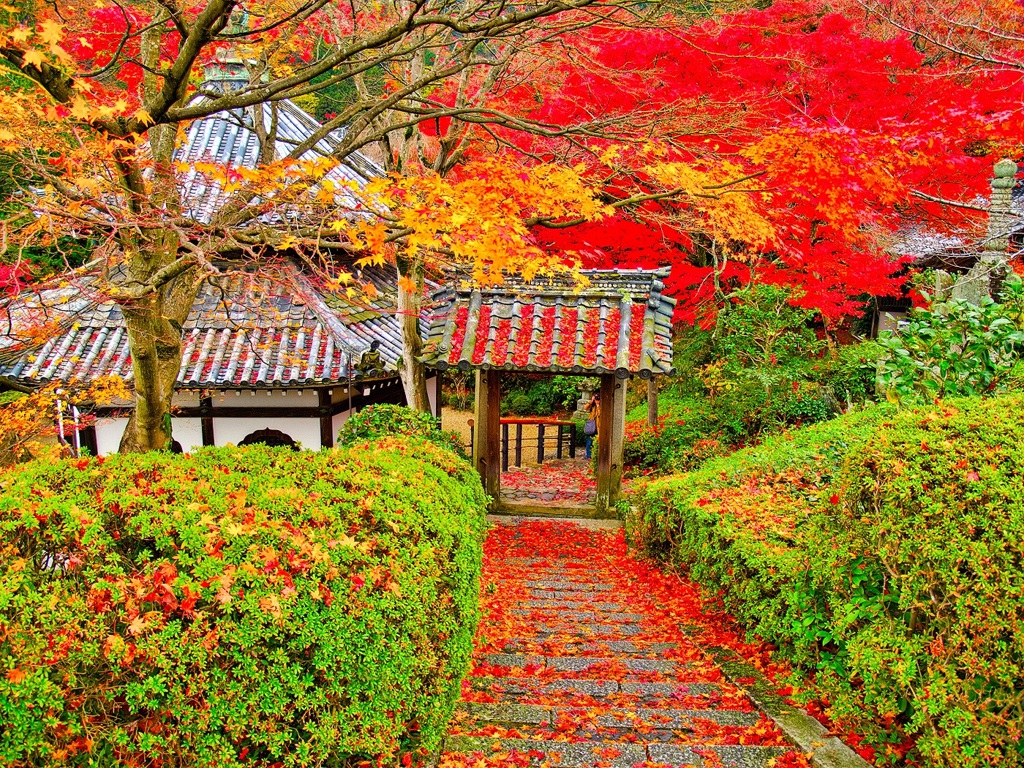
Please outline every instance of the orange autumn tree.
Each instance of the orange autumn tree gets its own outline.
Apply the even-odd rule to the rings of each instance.
[[[5,116],[0,142],[22,211],[4,222],[5,247],[53,246],[65,237],[88,238],[95,244],[91,269],[100,279],[97,290],[120,305],[126,322],[133,365],[136,406],[120,447],[126,451],[157,450],[168,443],[170,405],[182,353],[181,328],[202,281],[242,261],[263,265],[281,253],[298,251],[308,262],[328,261],[337,250],[357,251],[374,240],[369,230],[352,239],[331,237],[334,231],[347,235],[359,212],[334,213],[340,198],[352,199],[351,192],[328,183],[330,171],[360,149],[379,145],[386,159],[394,142],[425,119],[459,118],[477,125],[510,118],[435,102],[430,95],[443,84],[498,69],[536,43],[628,8],[640,24],[646,5],[632,0],[551,0],[515,6],[496,1],[453,5],[437,1],[347,5],[317,0],[271,0],[243,7],[232,0],[198,0],[181,4],[135,0],[59,0],[0,7],[0,106]],[[496,224],[474,247],[469,241],[433,244],[438,258],[470,259],[473,265],[495,262],[495,243],[520,256],[504,266],[528,265],[538,256],[518,218],[587,220],[602,211],[570,171],[529,170],[521,187],[511,190],[512,205],[488,209],[484,196],[463,195],[459,204],[467,221],[488,220]],[[250,173],[198,163],[186,168],[172,161],[184,129],[194,120],[224,112],[245,116],[263,138],[259,169]],[[355,83],[353,98],[305,141],[283,154],[275,152],[276,104],[283,99],[301,99],[345,83]],[[414,373],[420,260],[400,260],[407,370]],[[219,207],[201,222],[183,206],[185,180],[196,173],[224,192]],[[381,213],[390,221],[427,220],[432,201],[407,178],[408,194],[392,195]],[[230,91],[202,86],[205,66],[234,66],[243,77]],[[380,243],[406,254],[428,244],[403,245],[410,235],[426,236],[423,227],[391,226]],[[291,206],[304,213],[283,227],[265,227],[264,214]],[[425,401],[422,383],[406,375],[406,390],[414,407]],[[309,160],[309,154],[327,134],[336,139],[329,156]],[[502,169],[490,180],[496,190],[510,176]],[[368,73],[375,73],[374,89],[364,87]],[[456,215],[448,224],[464,230]]]

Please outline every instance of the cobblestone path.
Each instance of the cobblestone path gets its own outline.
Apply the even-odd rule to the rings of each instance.
[[[620,530],[591,530],[575,524],[513,518],[492,530],[487,544],[483,590],[486,613],[479,632],[471,675],[463,684],[462,701],[441,754],[441,767],[498,765],[627,768],[634,766],[808,766],[807,758],[789,743],[784,735],[691,639],[695,633],[720,640],[722,615],[705,611],[692,585],[665,577],[627,555]]]

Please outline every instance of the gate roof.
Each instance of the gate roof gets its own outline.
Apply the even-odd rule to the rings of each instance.
[[[547,276],[529,281],[511,276],[500,285],[484,288],[451,283],[434,293],[435,310],[430,313],[422,361],[440,371],[453,366],[465,371],[477,369],[583,374],[614,374],[622,378],[635,375],[645,378],[672,372],[671,320],[676,301],[662,293],[669,270],[583,270],[586,286],[568,276]]]

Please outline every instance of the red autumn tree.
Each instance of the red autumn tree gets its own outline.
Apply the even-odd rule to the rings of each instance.
[[[588,179],[602,187],[609,201],[645,192],[656,198],[620,211],[615,217],[580,227],[537,231],[538,240],[553,251],[572,247],[590,255],[591,263],[639,266],[672,262],[674,289],[687,298],[680,311],[692,318],[708,310],[731,284],[755,279],[792,287],[797,300],[832,321],[857,309],[859,295],[889,293],[897,289],[899,264],[885,249],[900,230],[915,222],[946,229],[963,226],[969,213],[944,207],[933,201],[986,195],[993,150],[1019,142],[1015,132],[1024,90],[1018,77],[1005,68],[970,71],[922,54],[909,34],[881,26],[854,4],[841,13],[817,2],[777,4],[688,26],[667,20],[656,29],[591,28],[580,32],[571,46],[552,47],[545,70],[510,74],[491,95],[504,110],[517,103],[534,121],[551,126],[580,125],[596,119],[621,127],[615,140],[605,135],[525,134],[493,128],[477,135],[476,152],[526,153],[531,157],[583,165]],[[747,195],[773,228],[770,242],[754,243],[739,238],[692,198],[666,195],[671,189],[648,172],[653,154],[659,162],[679,162],[705,174],[731,163],[734,177],[752,176],[746,183],[716,191],[713,181],[704,184],[708,198]]]

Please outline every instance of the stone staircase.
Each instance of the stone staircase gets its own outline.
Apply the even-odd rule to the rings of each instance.
[[[732,766],[743,768],[809,765],[806,757],[791,744],[771,720],[758,711],[743,689],[729,681],[715,662],[679,632],[666,631],[666,618],[636,584],[630,583],[601,547],[601,537],[589,531],[583,537],[593,542],[592,557],[578,541],[561,557],[533,558],[528,542],[516,547],[517,537],[506,535],[499,558],[491,557],[491,597],[484,637],[441,757],[441,766],[546,765],[568,768],[630,768],[634,766]]]

